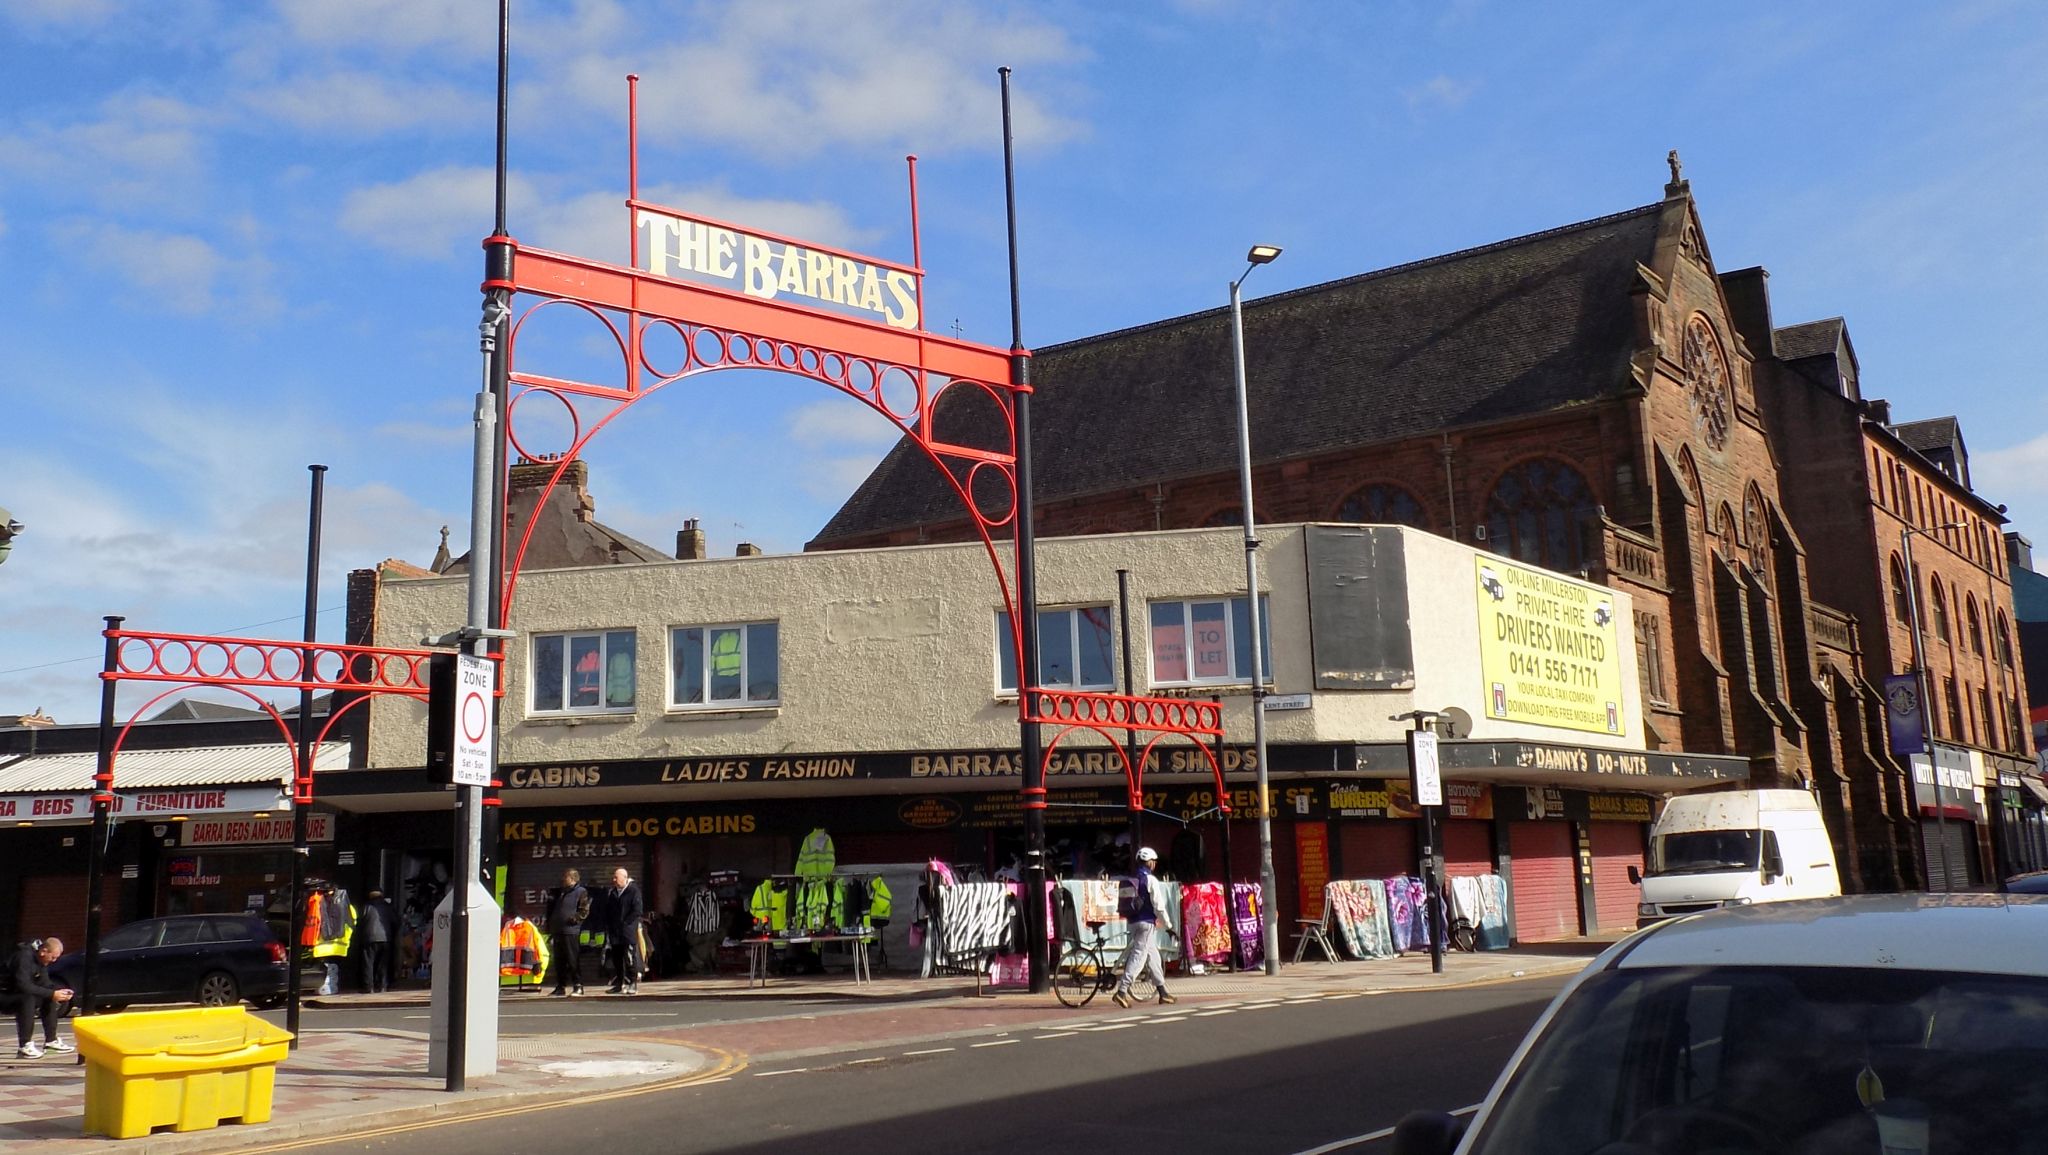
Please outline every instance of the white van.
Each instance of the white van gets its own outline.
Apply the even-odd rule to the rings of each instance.
[[[1638,927],[1647,926],[1671,917],[1732,905],[1841,895],[1835,855],[1815,797],[1805,790],[1777,789],[1701,793],[1670,798],[1651,830],[1647,873],[1629,871],[1641,886]]]

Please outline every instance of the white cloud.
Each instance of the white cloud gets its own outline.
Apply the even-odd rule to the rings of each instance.
[[[892,423],[866,406],[847,398],[829,398],[799,406],[788,413],[789,434],[800,445],[810,448],[832,448],[848,446],[885,450],[901,438],[902,434]],[[870,468],[879,457],[878,453],[865,461]],[[851,490],[843,488],[837,492],[843,494]]]
[[[175,313],[194,315],[209,313],[226,304],[244,314],[269,315],[281,306],[272,288],[272,269],[268,260],[253,249],[249,256],[229,256],[205,239],[194,235],[131,229],[113,223],[72,221],[54,227],[60,239],[78,246],[88,262],[119,279],[129,289],[120,295],[125,304],[154,304]]]
[[[205,174],[206,159],[200,130],[206,117],[180,100],[144,92],[128,92],[102,100],[94,119],[65,123],[31,121],[0,137],[0,184],[31,184],[56,189],[106,205],[149,209],[156,215],[190,197]]]
[[[243,104],[256,114],[308,132],[343,138],[365,138],[414,128],[489,123],[490,102],[488,96],[443,83],[413,83],[398,77],[362,71],[344,70],[317,75],[291,77],[240,93]]]
[[[994,16],[979,6],[947,0],[911,4],[892,0],[755,0],[723,7],[687,24],[688,38],[616,48],[593,47],[538,82],[596,111],[614,112],[622,101],[622,77],[639,72],[641,127],[647,141],[713,140],[772,155],[800,155],[833,145],[880,146],[930,152],[959,148],[992,149],[1000,145],[996,68],[1006,64],[1036,78],[1013,89],[1013,127],[1021,145],[1053,144],[1083,132],[1084,126],[1053,111],[1045,96],[1062,91],[1059,71],[1085,55],[1061,28],[1026,15]],[[616,7],[593,2],[578,8],[579,14]]]
[[[396,182],[356,189],[345,198],[339,224],[346,230],[393,252],[428,260],[473,253],[493,217],[494,177],[489,168],[452,166],[424,171]],[[540,191],[536,181],[514,172],[508,176],[508,219],[521,244],[624,264],[627,216],[623,198],[614,192],[591,192],[553,199]],[[693,188],[659,185],[642,187],[642,199],[690,212],[841,247],[857,247],[877,235],[853,225],[840,207],[826,202],[743,198],[715,185]]]
[[[1999,449],[1973,451],[1971,455],[1971,477],[1977,491],[1993,501],[2004,502],[2016,507],[2024,504],[2036,517],[2048,515],[2048,432],[2026,441]]]
[[[1463,106],[1478,89],[1477,81],[1460,81],[1439,73],[1428,81],[1403,89],[1402,96],[1411,110],[1440,109],[1453,111]]]
[[[9,0],[4,6],[6,16],[15,23],[31,27],[83,29],[105,24],[117,11],[115,0]]]
[[[279,0],[277,7],[290,34],[309,44],[325,50],[352,45],[396,53],[454,50],[474,57],[494,53],[498,26],[495,6],[475,0],[348,0],[347,4],[324,0]],[[515,11],[515,43],[521,26]]]

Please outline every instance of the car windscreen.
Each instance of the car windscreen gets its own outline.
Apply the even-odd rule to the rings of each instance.
[[[1878,1151],[1977,1152],[2032,1150],[2048,1132],[2048,979],[1841,968],[1676,968],[1608,971],[1592,977],[1564,1004],[1526,1057],[1477,1137],[1473,1155],[1608,1155],[1658,1153],[1869,1155]]]
[[[1691,831],[1658,835],[1652,839],[1649,867],[1652,875],[1700,873],[1736,870],[1753,870],[1758,867],[1761,841],[1759,831],[1751,829]]]

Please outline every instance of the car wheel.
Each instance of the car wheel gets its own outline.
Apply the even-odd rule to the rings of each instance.
[[[200,1005],[208,1007],[218,1007],[235,1005],[240,1001],[238,984],[232,975],[223,971],[214,971],[203,976],[198,983],[196,998]]]

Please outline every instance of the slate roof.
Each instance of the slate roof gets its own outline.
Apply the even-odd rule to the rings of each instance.
[[[1635,336],[1629,296],[1657,238],[1661,204],[1247,302],[1243,311],[1254,461],[1287,459],[1487,421],[1529,415],[1614,395],[1628,383]],[[1235,412],[1228,307],[1040,349],[1033,358],[1035,496],[1042,502],[1235,468]],[[900,441],[834,516],[813,544],[962,517],[957,499],[918,449]],[[993,406],[945,394],[933,424],[948,440],[994,446],[1000,426]]]
[[[1837,317],[1775,329],[1773,334],[1776,356],[1783,361],[1794,361],[1809,357],[1833,353],[1837,350],[1844,325],[1843,318]]]
[[[1898,424],[1892,427],[1892,433],[1910,448],[1923,453],[1951,450],[1958,438],[1958,421],[1953,415]]]

